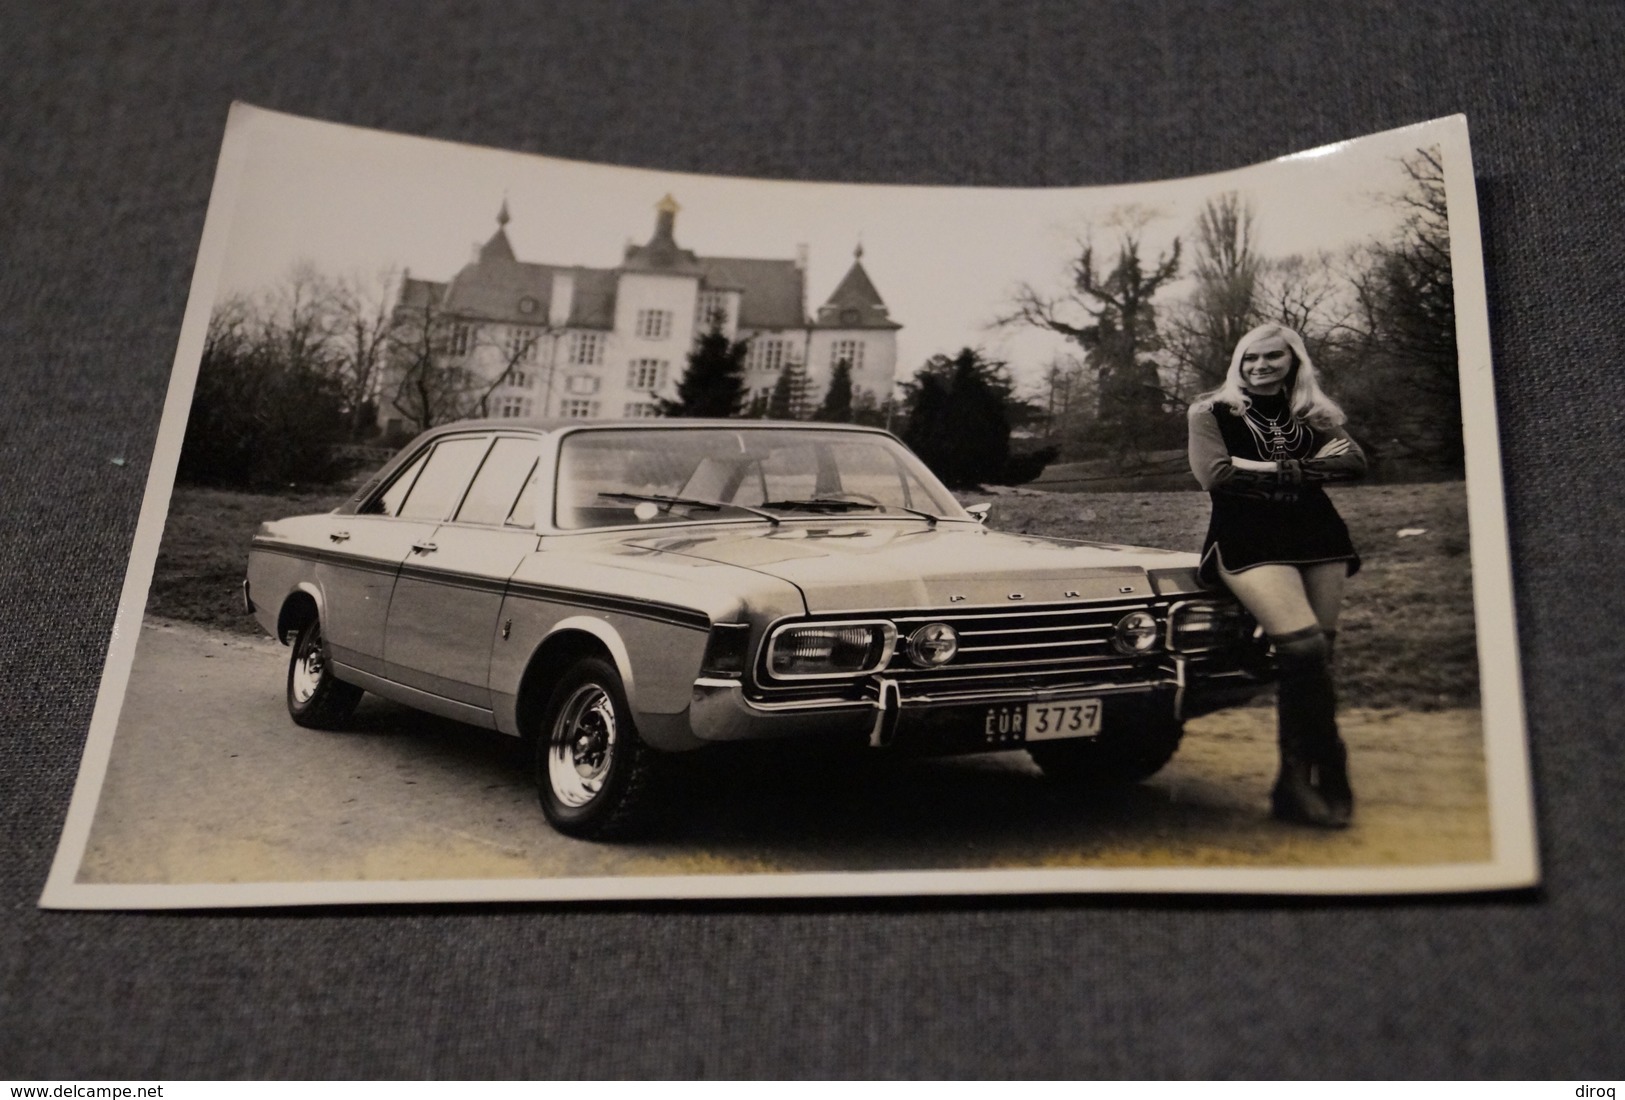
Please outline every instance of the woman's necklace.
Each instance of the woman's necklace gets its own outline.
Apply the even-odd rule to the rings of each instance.
[[[1254,398],[1245,412],[1243,419],[1255,439],[1261,456],[1269,460],[1284,460],[1293,458],[1302,446],[1304,435],[1304,426],[1292,417],[1290,406],[1283,402],[1279,416],[1267,416],[1258,406],[1258,399]]]

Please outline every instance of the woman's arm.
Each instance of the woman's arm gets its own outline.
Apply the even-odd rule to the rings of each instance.
[[[1273,495],[1280,489],[1282,472],[1276,463],[1234,458],[1229,454],[1215,416],[1209,411],[1198,411],[1193,408],[1188,415],[1188,447],[1191,469],[1202,488],[1211,492],[1223,492],[1249,496]]]
[[[1336,428],[1328,430],[1317,430],[1317,438],[1323,442],[1315,455],[1294,464],[1300,468],[1299,473],[1303,482],[1325,482],[1354,480],[1363,476],[1367,469],[1367,460],[1360,447],[1343,428]]]

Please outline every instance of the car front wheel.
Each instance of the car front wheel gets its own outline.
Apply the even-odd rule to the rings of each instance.
[[[1091,738],[1030,744],[1026,750],[1047,778],[1080,786],[1101,787],[1127,786],[1148,779],[1169,762],[1177,750],[1183,735],[1183,724],[1171,717],[1158,717],[1131,721],[1107,722],[1098,735]]]
[[[652,751],[641,741],[631,719],[620,677],[613,666],[599,657],[583,658],[566,673],[551,694],[535,746],[535,770],[541,805],[550,823],[562,833],[586,839],[614,839],[631,835],[646,825],[654,807],[649,795],[655,763]]]
[[[339,727],[349,718],[363,695],[361,688],[338,679],[333,674],[319,620],[313,617],[299,631],[293,644],[287,676],[286,699],[288,710],[295,723],[309,728],[330,729]]]

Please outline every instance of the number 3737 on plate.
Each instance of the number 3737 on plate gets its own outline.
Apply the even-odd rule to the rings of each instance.
[[[1101,724],[1101,703],[1098,698],[1036,702],[1020,705],[990,707],[985,717],[985,732],[991,738],[1014,741],[1040,741],[1094,736],[1099,733]]]

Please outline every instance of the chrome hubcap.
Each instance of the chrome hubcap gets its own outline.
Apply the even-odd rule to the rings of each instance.
[[[303,637],[294,661],[291,688],[294,700],[301,704],[308,702],[314,695],[325,673],[322,640],[319,628],[313,626]]]
[[[612,762],[617,739],[617,724],[612,702],[607,692],[597,684],[588,683],[578,687],[561,708],[550,732],[547,765],[548,780],[555,797],[567,807],[585,806],[601,792]]]

